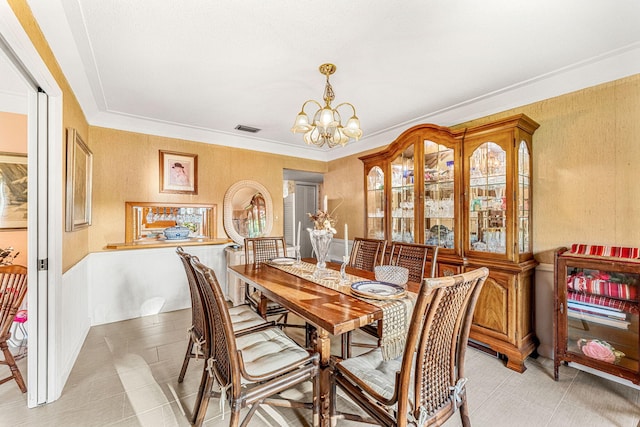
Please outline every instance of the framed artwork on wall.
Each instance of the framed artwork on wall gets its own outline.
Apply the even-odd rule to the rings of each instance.
[[[16,153],[0,153],[0,229],[27,229],[27,155]]]
[[[92,179],[92,153],[75,129],[68,127],[67,132],[66,183],[66,231],[73,231],[87,227],[91,224],[91,201]]]
[[[197,194],[197,155],[194,154],[180,153],[169,151],[159,150],[160,191],[161,193]]]

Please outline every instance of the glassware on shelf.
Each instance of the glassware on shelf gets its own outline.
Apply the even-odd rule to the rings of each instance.
[[[385,216],[384,203],[385,198],[384,193],[384,171],[378,166],[373,166],[367,175],[367,218],[367,227],[369,238],[384,239],[384,220]]]

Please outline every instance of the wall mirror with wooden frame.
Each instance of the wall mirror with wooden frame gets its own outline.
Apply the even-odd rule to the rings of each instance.
[[[134,242],[164,239],[163,230],[180,224],[190,229],[189,239],[215,238],[217,236],[216,223],[217,219],[216,204],[208,204],[168,203],[160,202],[126,202],[125,233],[125,242],[130,243]]]

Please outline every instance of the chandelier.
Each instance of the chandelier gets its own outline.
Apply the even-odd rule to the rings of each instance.
[[[329,76],[336,71],[336,65],[327,63],[320,66],[319,69],[320,73],[326,76],[326,84],[323,98],[325,102],[324,108],[319,102],[312,100],[308,100],[303,103],[302,108],[295,119],[294,126],[290,129],[294,133],[304,133],[303,139],[308,144],[312,144],[321,147],[326,143],[330,149],[339,145],[344,146],[352,139],[358,140],[362,136],[362,132],[359,120],[356,115],[355,108],[352,104],[345,102],[338,105],[334,108],[330,106],[335,97],[332,87],[329,81]],[[344,106],[351,107],[353,114],[343,127],[338,109]],[[313,117],[313,122],[310,123],[309,118],[304,111],[305,106],[310,103],[315,104],[318,108]]]

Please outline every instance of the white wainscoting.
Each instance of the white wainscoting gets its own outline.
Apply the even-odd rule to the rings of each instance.
[[[55,308],[57,315],[54,330],[55,358],[52,362],[56,373],[54,400],[59,397],[72,369],[91,326],[186,308],[191,305],[187,281],[183,266],[174,248],[161,248],[104,252],[90,254],[63,274],[61,289],[58,295]],[[226,269],[224,255],[225,245],[186,247],[188,252],[199,257],[203,263],[213,268],[222,287],[226,293]]]
[[[329,251],[328,260],[338,263],[343,263],[343,257],[345,254],[344,239],[334,238],[331,242]],[[348,252],[350,255],[352,248],[353,242],[349,240],[348,245]]]
[[[55,354],[53,362],[55,375],[53,397],[55,401],[60,395],[91,326],[88,308],[88,258],[87,256],[62,275],[61,287],[57,295],[55,306],[56,318],[54,329],[54,336],[48,339],[54,340]]]
[[[127,250],[94,253],[90,255],[88,309],[92,325],[109,323],[164,312],[187,308],[191,305],[188,285],[183,265],[175,251],[175,247],[163,248]],[[214,270],[224,292],[226,293],[226,271],[224,253],[226,245],[186,246],[186,251],[199,257],[200,261]]]

